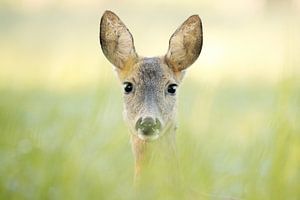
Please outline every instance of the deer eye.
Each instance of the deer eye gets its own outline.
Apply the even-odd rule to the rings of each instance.
[[[175,95],[176,91],[176,90],[178,86],[177,84],[170,84],[169,86],[168,84],[167,92],[172,95]]]
[[[124,82],[123,86],[124,84],[124,90],[125,94],[128,94],[132,92],[133,88],[133,84],[129,82]]]

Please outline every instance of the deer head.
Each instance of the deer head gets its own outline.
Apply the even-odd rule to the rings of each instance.
[[[155,140],[176,127],[175,117],[176,113],[176,101],[177,91],[186,70],[199,56],[202,46],[202,28],[201,21],[198,15],[194,15],[188,18],[175,32],[171,37],[169,41],[169,48],[165,56],[157,57],[153,57],[149,58],[138,56],[135,49],[132,35],[117,15],[110,11],[106,11],[101,18],[100,27],[100,42],[103,52],[106,57],[113,65],[123,86],[124,108],[124,117],[128,124],[131,133],[139,139],[145,141]]]

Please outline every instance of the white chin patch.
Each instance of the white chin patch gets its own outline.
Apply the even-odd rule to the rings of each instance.
[[[137,135],[141,140],[150,141],[156,140],[159,136],[159,131],[157,130],[151,135],[146,135],[142,133],[140,129],[139,128]]]

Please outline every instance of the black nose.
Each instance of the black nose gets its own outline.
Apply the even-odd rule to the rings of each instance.
[[[156,131],[160,129],[161,125],[160,121],[156,118],[155,120],[151,117],[144,117],[146,118],[141,118],[137,121],[136,126],[137,131],[139,129],[141,130],[142,134],[147,135],[151,135],[155,133]]]

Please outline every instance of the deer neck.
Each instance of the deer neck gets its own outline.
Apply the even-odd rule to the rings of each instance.
[[[167,132],[155,141],[148,141],[142,140],[136,135],[132,134],[131,139],[133,152],[135,157],[135,178],[141,177],[144,171],[147,171],[147,168],[153,168],[153,166],[161,165],[165,167],[168,165],[172,165],[172,167],[177,166],[176,145],[175,135],[176,131],[176,127],[172,125]]]

